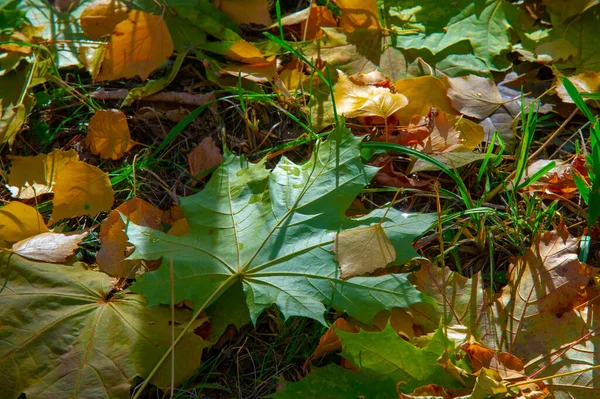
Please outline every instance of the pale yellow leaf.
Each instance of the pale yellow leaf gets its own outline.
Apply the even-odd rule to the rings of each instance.
[[[158,67],[170,57],[174,50],[174,45],[166,24],[161,16],[152,15],[141,11],[134,10],[129,13],[128,19],[118,24],[112,33],[98,74],[95,78],[96,81],[113,80],[124,78],[132,78],[138,74],[143,81]]]
[[[387,88],[370,85],[359,85],[342,72],[338,71],[339,78],[334,88],[334,98],[338,113],[342,114],[349,118],[371,116],[378,116],[386,119],[408,104],[407,98],[402,94],[396,93]]]
[[[80,158],[74,149],[68,151],[56,150],[48,154],[41,154],[34,156],[14,156],[10,158],[12,160],[10,172],[8,176],[8,183],[7,187],[13,197],[23,199],[29,199],[44,194],[51,193],[57,177],[59,173],[69,161],[76,161]]]
[[[48,228],[44,222],[43,218],[39,212],[34,208],[28,205],[23,204],[19,202],[11,202],[0,209],[0,239],[10,243],[16,242],[41,233],[47,232]]]
[[[127,13],[128,9],[126,5],[118,0],[98,0],[89,4],[82,13],[80,19],[81,28],[88,37],[95,40],[111,33],[117,24],[127,19]]]
[[[85,140],[86,147],[90,149],[93,154],[99,155],[103,158],[110,158],[114,160],[120,159],[129,150],[138,143],[132,140],[130,136],[130,132],[126,117],[124,113],[115,109],[109,110],[98,110],[90,120],[88,128],[88,133]]]
[[[55,196],[53,201],[54,207],[52,215],[54,222],[64,218],[86,215],[94,215],[100,212],[110,210],[114,201],[114,192],[107,174],[98,168],[94,166],[81,161],[68,162],[65,167],[57,177],[54,187]]]
[[[360,275],[371,272],[384,267],[396,259],[396,252],[390,240],[380,224],[364,227],[341,231],[336,237],[333,249],[335,253],[335,258],[338,263],[341,270],[341,277],[344,278]]]
[[[58,263],[62,263],[66,262],[67,258],[72,255],[79,244],[88,234],[88,232],[76,233],[69,233],[65,234],[61,233],[45,232],[15,243],[12,248],[12,252],[29,259],[45,262]]]

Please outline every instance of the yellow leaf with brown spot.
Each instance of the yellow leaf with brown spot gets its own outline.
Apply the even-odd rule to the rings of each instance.
[[[107,211],[112,207],[114,200],[114,192],[107,174],[98,168],[82,161],[71,161],[66,164],[65,167],[57,177],[54,187],[54,208],[51,218],[55,221],[65,218],[86,215],[94,215],[100,212]]]
[[[23,199],[29,199],[44,194],[51,193],[55,184],[57,176],[69,161],[77,161],[79,157],[76,151],[72,149],[68,151],[56,150],[48,154],[41,154],[34,156],[14,156],[10,158],[12,160],[7,187],[13,197]]]
[[[14,244],[12,248],[12,252],[26,258],[38,261],[56,263],[62,263],[66,262],[68,257],[72,255],[79,244],[88,234],[88,232],[76,233],[64,233],[45,232],[22,240]]]
[[[164,213],[153,205],[139,198],[132,198],[122,204],[110,213],[101,225],[100,234],[101,248],[97,255],[96,260],[101,270],[112,276],[119,277],[134,278],[136,269],[140,265],[140,260],[124,260],[130,254],[132,247],[128,242],[128,238],[126,232],[126,226],[121,218],[121,214],[125,215],[133,222],[139,225],[150,227],[155,229],[159,228]]]
[[[89,4],[82,13],[80,19],[81,28],[88,37],[95,40],[111,33],[116,25],[128,18],[127,14],[128,10],[127,6],[119,0],[98,0]]]
[[[384,118],[389,117],[408,104],[407,98],[402,94],[396,93],[385,87],[363,84],[359,84],[352,80],[342,72],[338,70],[339,79],[335,86],[334,97],[338,113],[342,114],[349,118],[372,116],[378,116]]]
[[[134,10],[129,13],[128,19],[118,24],[112,33],[98,74],[95,78],[96,81],[113,80],[124,78],[132,78],[138,74],[143,81],[158,67],[170,57],[174,50],[174,45],[166,24],[161,16],[152,15],[141,11]]]
[[[34,208],[28,205],[23,204],[19,202],[11,202],[0,209],[0,239],[10,243],[14,243],[35,235],[42,233],[47,232],[48,228],[44,222],[42,215]]]
[[[131,140],[130,133],[125,114],[118,110],[113,109],[109,110],[98,110],[90,120],[88,129],[88,133],[85,140],[86,147],[90,149],[93,154],[99,155],[103,158],[109,158],[115,160],[119,159],[134,146],[139,143]]]
[[[271,22],[271,19],[269,11],[269,0],[220,0],[218,3],[218,9],[229,17],[233,21],[237,24],[251,23],[268,26]]]

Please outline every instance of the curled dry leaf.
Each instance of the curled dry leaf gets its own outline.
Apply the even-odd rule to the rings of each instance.
[[[600,72],[587,71],[577,75],[571,76],[568,78],[575,87],[579,93],[586,94],[600,92]],[[572,104],[574,102],[567,92],[562,81],[559,77],[556,77],[555,84],[556,82],[556,92],[563,102]]]
[[[365,84],[358,84],[356,80],[352,80],[343,72],[338,70],[338,81],[335,86],[334,99],[339,113],[349,118],[361,117],[376,116],[386,119],[408,104],[407,98],[403,95],[395,92],[388,88]]]
[[[126,152],[139,143],[132,140],[130,136],[130,132],[125,114],[121,111],[114,109],[110,110],[98,110],[92,117],[89,122],[88,131],[85,141],[86,147],[90,149],[93,154],[102,156],[100,158],[109,158],[115,160],[122,158]]]
[[[34,208],[28,205],[23,204],[19,202],[11,202],[0,209],[0,239],[10,243],[20,241],[35,235],[47,232],[48,228],[44,222],[42,215]]]
[[[54,207],[51,218],[55,221],[70,217],[86,215],[94,215],[99,212],[111,210],[114,200],[114,192],[107,174],[98,168],[82,161],[71,161],[66,163],[65,167],[57,177],[54,187]]]
[[[54,263],[62,263],[66,262],[67,258],[72,255],[79,244],[88,234],[88,232],[62,234],[64,233],[45,232],[20,241],[14,244],[12,248],[12,252],[29,259],[38,261]]]
[[[117,24],[127,19],[128,8],[125,4],[118,0],[96,0],[88,5],[82,13],[80,19],[81,28],[86,35],[91,39],[96,40],[111,33]]]
[[[222,162],[222,156],[219,149],[212,138],[206,136],[198,146],[193,149],[188,156],[189,167],[190,169],[190,174],[195,177],[205,171],[218,165]]]
[[[21,199],[30,199],[42,194],[51,193],[56,182],[56,178],[65,166],[67,162],[74,161],[78,161],[79,157],[76,151],[72,149],[68,151],[55,150],[49,154],[41,154],[34,156],[16,156],[12,157],[11,169],[9,174],[7,187],[13,197]]]
[[[133,278],[140,261],[125,260],[125,258],[133,252],[133,247],[128,243],[128,239],[126,231],[127,227],[123,221],[121,215],[127,216],[132,221],[140,225],[157,229],[159,228],[163,216],[163,212],[151,204],[139,198],[132,198],[122,204],[110,213],[101,225],[100,234],[101,248],[97,255],[96,260],[100,269],[111,276],[123,278]],[[145,262],[152,269],[157,268],[160,263],[152,262]]]
[[[335,253],[335,259],[339,264],[342,278],[346,278],[365,274],[373,271],[377,269],[385,267],[396,259],[396,252],[389,238],[380,224],[357,228],[343,231],[337,234],[332,249]]]
[[[465,115],[480,119],[483,119],[496,111],[501,106],[505,103],[497,86],[489,79],[473,75],[451,78],[446,78],[449,86],[448,95],[451,98],[453,107]]]
[[[158,67],[171,56],[174,50],[174,45],[166,24],[161,16],[152,15],[138,10],[133,10],[128,14],[128,19],[118,24],[111,35],[98,75],[93,78],[97,81],[114,80],[125,78],[132,78],[138,74],[143,81]]]
[[[217,8],[237,24],[241,24],[250,23],[267,26],[271,23],[271,19],[269,11],[269,0],[217,0],[216,3]]]

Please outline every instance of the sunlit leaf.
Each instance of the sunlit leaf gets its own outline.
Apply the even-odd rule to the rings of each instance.
[[[99,110],[91,117],[88,127],[88,132],[85,140],[85,144],[93,154],[99,155],[103,158],[109,158],[115,160],[123,157],[125,152],[127,152],[138,143],[132,140],[130,136],[130,132],[126,116],[123,112],[115,109],[108,110]]]
[[[127,19],[128,8],[125,4],[118,0],[96,0],[86,6],[80,17],[81,28],[90,39],[98,39],[111,33],[117,24]]]
[[[44,222],[43,218],[39,212],[34,208],[19,202],[13,201],[0,208],[0,239],[10,243],[16,242],[41,233],[47,232],[48,228]]]

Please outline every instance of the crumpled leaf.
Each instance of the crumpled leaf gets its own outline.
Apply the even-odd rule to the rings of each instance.
[[[88,234],[88,232],[76,233],[62,233],[46,232],[25,239],[15,243],[12,247],[12,252],[28,259],[45,262],[56,263],[61,263],[66,262],[67,258],[72,255],[79,244]]]
[[[55,196],[53,201],[54,207],[51,218],[55,221],[65,218],[90,214],[94,215],[100,212],[110,210],[114,201],[114,192],[107,174],[98,168],[82,161],[71,161],[66,163],[64,168],[56,178],[54,189]]]
[[[185,237],[176,237],[130,223],[126,234],[136,248],[130,259],[157,259],[163,256],[163,268],[143,274],[131,288],[147,296],[151,305],[171,302],[171,283],[166,258],[172,259],[176,276],[174,285],[175,301],[192,300],[197,309],[209,300],[223,293],[233,281],[241,280],[253,323],[264,309],[276,303],[285,318],[294,315],[312,318],[324,324],[323,315],[327,305],[334,307],[370,324],[374,315],[382,309],[403,306],[428,299],[412,289],[403,274],[392,274],[376,277],[354,277],[347,280],[340,280],[340,271],[329,249],[338,230],[378,224],[386,211],[382,208],[359,219],[349,219],[343,214],[354,198],[376,173],[376,169],[362,164],[359,155],[360,138],[352,136],[348,130],[340,127],[332,132],[327,141],[319,143],[308,162],[298,166],[284,157],[272,172],[264,168],[265,159],[256,164],[246,163],[240,158],[226,154],[222,164],[214,173],[202,192],[181,199],[181,205],[191,230]],[[396,262],[407,261],[417,254],[410,244],[435,219],[435,215],[405,214],[391,208],[382,225],[398,253],[404,256]]]
[[[10,202],[0,209],[0,239],[9,243],[13,243],[41,233],[47,232],[48,228],[44,222],[42,215],[34,208],[28,205],[18,202]]]
[[[361,85],[351,79],[341,71],[338,71],[338,81],[334,88],[334,98],[338,113],[350,118],[370,116],[378,116],[386,119],[408,104],[408,101],[403,94],[393,92],[388,88],[365,84]]]
[[[394,248],[388,237],[380,224],[370,226],[357,228],[343,231],[336,235],[335,241],[332,249],[335,253],[335,259],[339,264],[341,272],[341,278],[346,278],[365,274],[385,267],[396,259],[396,253]]]
[[[135,197],[123,203],[110,213],[101,225],[99,237],[101,243],[101,247],[96,256],[96,260],[100,269],[109,275],[121,278],[131,278],[135,277],[135,272],[140,265],[140,261],[134,260],[124,260],[133,250],[133,246],[128,245],[128,238],[125,232],[126,226],[122,219],[121,215],[127,216],[130,220],[143,226],[150,227],[155,229],[159,228],[163,214],[163,212],[151,204],[139,198]],[[154,269],[159,265],[154,265]]]
[[[126,152],[139,143],[132,140],[130,136],[130,132],[126,116],[123,112],[115,109],[108,110],[97,110],[90,120],[86,137],[85,144],[93,154],[102,156],[100,158],[109,158],[115,160],[122,158]]]
[[[188,155],[188,161],[191,175],[196,176],[207,170],[219,165],[222,161],[222,156],[219,149],[212,138],[206,137]]]
[[[81,265],[65,266],[30,261],[4,252],[0,257],[0,279],[6,284],[0,297],[0,375],[4,399],[16,399],[23,393],[32,398],[47,399],[98,398],[129,399],[132,379],[137,376],[145,377],[171,344],[170,309],[161,307],[148,308],[144,297],[136,294],[110,291],[111,278],[103,274],[84,269]],[[190,332],[186,334],[175,351],[175,384],[181,383],[197,369],[202,351],[207,345],[200,337]],[[170,385],[170,360],[166,361],[152,382],[162,387]],[[192,313],[184,309],[176,309],[176,322],[181,323],[190,319]],[[176,324],[176,335],[182,329]]]
[[[55,150],[48,154],[39,154],[35,156],[15,156],[11,157],[11,167],[8,177],[8,183],[6,186],[14,198],[25,199],[35,198],[36,196],[53,192],[53,188],[56,182],[57,176],[65,166],[67,162],[80,160],[76,150],[72,149],[67,151],[59,150]]]
[[[115,80],[123,78],[132,78],[138,74],[143,81],[157,68],[173,54],[174,46],[169,31],[162,17],[135,10],[128,13],[128,19],[118,24],[112,32],[98,75],[94,77],[94,81]]]
[[[81,27],[84,33],[91,39],[96,40],[111,33],[117,24],[127,19],[128,8],[125,4],[118,0],[95,0],[87,5],[84,11],[81,13],[80,20]]]

